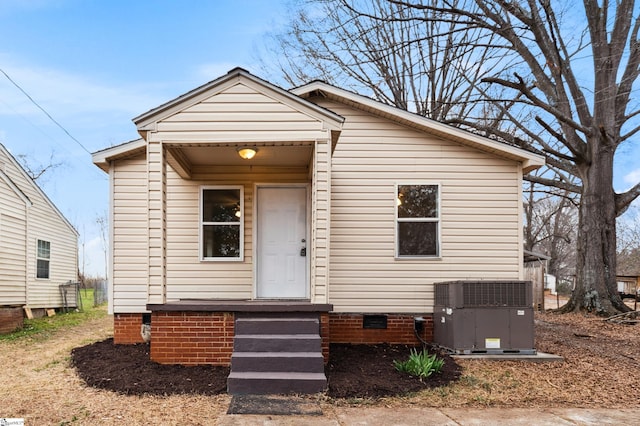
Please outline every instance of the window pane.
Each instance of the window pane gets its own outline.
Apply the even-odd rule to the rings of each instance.
[[[212,190],[203,190],[203,211],[202,222],[240,222],[240,189],[214,189]]]
[[[218,257],[240,257],[240,227],[232,225],[205,225],[203,228],[203,257],[207,258]]]
[[[438,218],[438,207],[437,203],[438,197],[438,185],[399,185],[397,197],[398,213],[398,218]]]
[[[437,237],[437,222],[398,222],[398,252],[399,256],[438,256],[437,250],[438,244]]]
[[[38,258],[49,259],[50,257],[50,242],[41,240],[37,240],[37,256]]]
[[[44,279],[48,279],[49,277],[49,262],[48,260],[44,260],[38,259],[37,262],[37,278]]]

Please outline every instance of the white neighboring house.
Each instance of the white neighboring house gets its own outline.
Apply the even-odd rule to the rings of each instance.
[[[38,309],[60,308],[64,305],[59,285],[77,280],[78,250],[78,233],[53,203],[2,144],[0,144],[0,307],[25,307],[33,310]]]

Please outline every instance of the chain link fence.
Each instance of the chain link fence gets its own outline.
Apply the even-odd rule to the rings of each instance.
[[[108,280],[98,280],[93,283],[94,306],[98,306],[107,303],[107,299],[108,295],[107,293],[108,289]]]

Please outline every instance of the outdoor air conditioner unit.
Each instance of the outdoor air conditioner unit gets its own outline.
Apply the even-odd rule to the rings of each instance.
[[[456,281],[435,283],[434,331],[434,343],[450,349],[457,354],[536,354],[534,347],[534,331],[532,297],[532,285],[530,281]]]

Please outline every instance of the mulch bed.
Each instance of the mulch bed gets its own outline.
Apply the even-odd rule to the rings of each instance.
[[[423,389],[444,386],[459,378],[462,369],[449,355],[443,354],[439,355],[446,361],[440,373],[434,374],[423,381],[414,376],[399,372],[394,366],[393,360],[403,361],[409,358],[412,346],[382,344],[366,345],[332,344],[330,350],[330,359],[326,369],[326,373],[328,381],[328,396],[336,398],[375,398],[416,392]]]
[[[72,363],[80,377],[85,381],[88,386],[109,390],[128,395],[163,395],[186,394],[215,395],[226,392],[226,379],[229,372],[229,368],[208,366],[198,366],[162,365],[149,360],[149,344],[115,345],[112,338],[74,349],[71,353]]]
[[[71,355],[73,365],[82,379],[90,386],[130,395],[157,395],[190,394],[214,395],[226,392],[226,381],[229,371],[227,367],[163,365],[150,361],[148,344],[114,345],[112,338],[74,349]],[[461,369],[449,355],[441,355],[445,360],[443,370],[422,382],[418,378],[396,371],[393,360],[406,360],[410,355],[411,346],[382,344],[374,345],[354,345],[332,344],[330,351],[330,359],[326,369],[328,381],[328,396],[336,398],[378,398],[409,393],[432,387],[444,386],[460,377]]]

